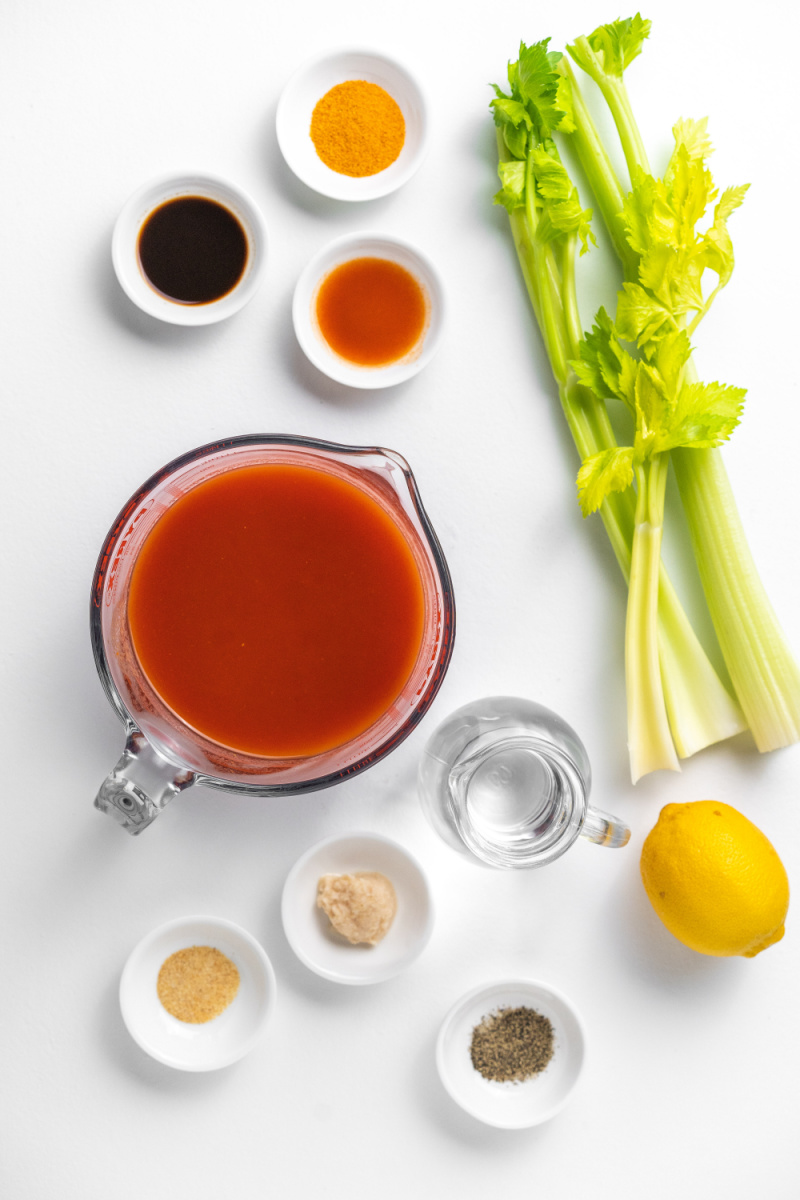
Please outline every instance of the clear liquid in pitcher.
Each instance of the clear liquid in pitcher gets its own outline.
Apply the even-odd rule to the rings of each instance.
[[[564,764],[555,763],[547,748],[535,747],[526,732],[507,730],[500,739],[488,734],[488,743],[481,750],[481,745],[487,738],[478,738],[463,760],[451,770],[449,788],[459,796],[469,825],[479,839],[510,851],[545,839],[554,828],[564,829],[564,807],[574,808],[573,792],[583,791],[583,781]]]
[[[609,846],[625,845],[629,835],[626,825],[587,806],[592,774],[586,750],[574,730],[554,712],[534,702],[514,697],[492,697],[476,701],[457,710],[436,730],[424,750],[419,775],[419,791],[423,809],[435,829],[450,846],[477,861],[496,867],[530,867],[544,865],[564,853],[580,835]]]

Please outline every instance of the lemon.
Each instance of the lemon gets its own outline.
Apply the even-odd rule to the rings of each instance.
[[[644,843],[641,858],[641,873],[645,889],[658,916],[674,936],[694,950],[710,956],[753,956],[782,939],[789,900],[788,876],[776,851],[764,834],[740,812],[724,803],[707,800],[665,806]]]

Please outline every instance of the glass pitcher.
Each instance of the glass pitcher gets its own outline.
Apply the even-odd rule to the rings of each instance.
[[[248,435],[206,445],[179,457],[149,479],[125,505],[106,538],[95,570],[91,600],[91,639],[97,669],[107,697],[127,729],[124,753],[99,790],[94,806],[112,816],[131,834],[141,833],[176,794],[196,783],[223,790],[264,797],[318,790],[336,783],[378,762],[408,735],[427,711],[444,677],[453,650],[455,611],[450,575],[441,548],[424,510],[410,467],[398,453],[381,448],[348,446],[296,436]],[[387,515],[413,556],[423,593],[422,637],[414,666],[399,695],[371,725],[345,743],[311,754],[273,758],[231,747],[194,728],[166,703],[143,670],[134,645],[128,611],[132,573],[146,539],[164,512],[197,486],[237,468],[274,464],[310,468],[355,486]],[[202,588],[202,563],[197,564],[196,580],[186,585]]]
[[[482,864],[502,868],[541,867],[563,854],[580,836],[607,847],[624,847],[630,837],[630,829],[618,819],[588,805],[592,774],[586,749],[574,730],[554,712],[530,700],[501,696],[481,699],[459,708],[437,728],[425,747],[419,769],[419,792],[422,806],[432,826],[452,848]]]

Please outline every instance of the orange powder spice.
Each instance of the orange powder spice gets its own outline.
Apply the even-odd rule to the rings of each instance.
[[[397,159],[404,145],[405,123],[401,110],[395,100],[380,86],[363,80],[350,80],[331,88],[318,102],[313,110],[310,134],[318,156],[331,170],[353,177],[371,176],[387,168]]]
[[[234,999],[239,989],[240,977],[236,965],[217,949],[207,946],[192,946],[172,954],[161,966],[157,982],[157,992],[162,1005],[171,1015],[184,1022],[195,1024],[205,1023],[219,1016]]]

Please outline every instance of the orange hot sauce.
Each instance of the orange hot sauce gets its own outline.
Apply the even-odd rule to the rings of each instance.
[[[333,351],[354,364],[371,367],[383,366],[402,359],[417,346],[425,329],[428,312],[427,298],[423,288],[410,272],[393,261],[372,257],[351,259],[335,268],[321,281],[316,300],[316,316],[320,332]]]
[[[422,642],[425,606],[423,587],[414,554],[401,529],[378,502],[350,482],[314,468],[277,464],[234,469],[204,482],[176,501],[158,520],[142,546],[131,576],[127,618],[139,663],[159,696],[186,722],[211,740],[245,753],[271,757],[307,757],[343,744],[364,731],[392,705],[411,675]]]

